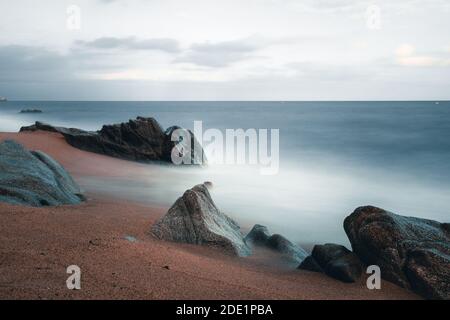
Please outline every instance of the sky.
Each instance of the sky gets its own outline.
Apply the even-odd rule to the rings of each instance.
[[[445,0],[358,0],[54,0],[18,0],[12,1],[0,0],[0,95],[17,100],[297,100],[450,100],[450,0]]]

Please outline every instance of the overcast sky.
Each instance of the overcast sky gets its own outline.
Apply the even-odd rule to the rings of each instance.
[[[0,94],[11,99],[80,100],[439,100],[450,99],[450,0],[444,0],[358,0],[77,0],[39,0],[0,0]],[[67,9],[74,4],[81,10],[80,29],[76,29],[76,12]]]

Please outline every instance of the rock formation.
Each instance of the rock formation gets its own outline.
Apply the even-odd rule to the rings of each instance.
[[[60,164],[44,153],[39,151],[29,151],[19,144],[11,140],[0,143],[0,201],[16,204],[35,206],[50,206],[68,204],[77,204],[84,200],[80,189],[69,175]]]
[[[218,209],[214,203],[207,188],[204,184],[200,184],[186,191],[174,204],[163,217],[152,226],[151,233],[159,239],[171,241],[215,247],[232,254],[240,256],[250,256],[251,250],[246,244],[241,233],[238,224]]]
[[[379,265],[382,277],[403,287],[409,288],[426,298],[433,299],[450,299],[450,228],[448,223],[441,223],[431,220],[401,216],[373,206],[358,207],[344,222],[344,228],[350,240],[353,250],[363,262],[369,265]]]
[[[191,141],[172,141],[172,133],[181,127],[170,127],[165,132],[155,119],[139,117],[135,120],[131,120],[127,123],[116,124],[112,125],[104,125],[100,131],[95,132],[91,132],[73,128],[55,127],[44,123],[38,122],[31,126],[21,128],[20,132],[41,130],[44,131],[57,132],[63,135],[66,140],[70,145],[83,150],[106,155],[122,159],[141,162],[159,161],[168,163],[172,163],[172,152],[183,154],[190,152],[190,156],[191,164],[206,165],[206,157],[200,145],[191,131],[185,130],[183,131],[190,134]]]

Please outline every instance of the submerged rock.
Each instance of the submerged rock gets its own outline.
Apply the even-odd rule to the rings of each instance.
[[[204,184],[200,184],[186,191],[174,204],[163,217],[152,226],[151,233],[160,239],[164,240],[209,246],[219,248],[227,252],[240,256],[247,256],[251,254],[251,250],[245,242],[241,233],[238,224],[218,209],[212,199],[207,188]]]
[[[378,265],[381,270],[381,276],[385,279],[406,288],[409,288],[428,299],[450,299],[450,233],[448,224],[420,218],[401,216],[373,206],[358,207],[344,222],[344,227],[352,246],[353,250],[360,258],[364,262],[369,265]]]
[[[38,207],[43,206],[50,206],[68,204],[77,204],[84,200],[80,189],[61,165],[44,153],[39,151],[28,151],[21,145],[11,140],[7,140],[0,144],[0,201],[6,202],[14,204],[27,205]]]
[[[190,134],[191,141],[172,141],[172,133],[181,127],[171,127],[165,131],[154,118],[149,118],[139,117],[126,123],[110,125],[104,125],[100,131],[93,132],[72,128],[56,127],[39,122],[27,127],[22,127],[20,131],[35,131],[40,130],[44,131],[57,132],[63,135],[66,140],[70,145],[83,150],[106,155],[122,159],[141,162],[156,161],[167,162],[172,163],[172,152],[181,153],[191,152],[191,164],[206,165],[206,157],[201,147],[192,132],[184,130]]]
[[[281,235],[277,234],[271,235],[267,228],[267,227],[257,224],[256,224],[247,235],[245,238],[246,243],[250,245],[255,245],[264,246],[280,253],[287,257],[290,260],[296,263],[300,263],[304,259],[306,258],[307,254],[304,250],[287,239]]]
[[[362,263],[356,255],[342,245],[332,244],[326,244],[324,245],[318,245],[314,246],[313,250],[308,262],[299,266],[299,269],[304,269],[312,271],[317,271],[319,272],[323,270],[329,276],[344,282],[355,282],[362,276]]]
[[[28,113],[43,113],[43,111],[38,109],[24,109],[22,110],[18,113],[23,113],[21,114]]]

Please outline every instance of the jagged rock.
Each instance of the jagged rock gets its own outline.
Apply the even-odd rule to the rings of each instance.
[[[255,245],[264,246],[280,253],[295,263],[299,263],[306,258],[307,254],[304,250],[287,239],[281,235],[277,234],[271,235],[267,228],[267,227],[257,224],[256,224],[247,235],[245,238],[246,243],[250,245]]]
[[[100,131],[93,132],[72,128],[57,127],[38,122],[31,126],[21,128],[20,132],[41,130],[44,131],[57,132],[63,135],[66,140],[70,145],[83,150],[102,154],[122,159],[143,162],[153,161],[172,162],[172,151],[176,154],[186,154],[191,151],[190,159],[192,164],[205,165],[207,161],[202,148],[191,131],[182,129],[185,132],[190,134],[191,141],[172,141],[172,133],[181,127],[171,127],[165,131],[163,129],[155,119],[139,117],[135,120],[131,120],[127,123],[116,124],[112,125],[104,125]]]
[[[411,217],[401,216],[373,206],[358,207],[344,222],[344,228],[350,240],[353,250],[360,258],[364,262],[369,265],[379,265],[382,277],[403,287],[410,288],[426,298],[435,299],[450,299],[450,236],[448,224],[426,219]]]
[[[35,206],[50,206],[66,204],[77,204],[84,200],[80,189],[69,175],[60,164],[44,153],[39,151],[28,151],[21,145],[11,140],[7,140],[0,144],[0,201],[16,204]]]
[[[257,224],[256,224],[246,236],[245,238],[245,242],[249,244],[266,245],[268,240],[271,236],[267,228],[267,227]]]
[[[322,273],[324,271],[317,262],[312,256],[309,256],[305,258],[299,266],[298,269],[306,270],[309,271]]]
[[[215,247],[230,253],[240,256],[246,256],[250,254],[251,250],[244,241],[240,228],[237,223],[219,210],[214,203],[209,193],[208,189],[204,184],[200,184],[186,191],[174,204],[163,217],[152,226],[151,233],[160,239],[164,240],[210,246]]]
[[[320,268],[329,276],[345,282],[355,282],[361,277],[362,271],[362,263],[356,255],[342,245],[332,244],[326,244],[324,245],[318,245],[314,246],[311,256],[317,263]]]

